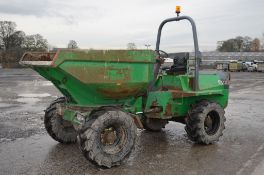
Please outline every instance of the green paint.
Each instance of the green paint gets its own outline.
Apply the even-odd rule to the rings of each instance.
[[[123,106],[124,111],[136,114],[138,112],[147,111],[156,106],[163,108],[162,112],[153,115],[153,117],[164,118],[185,117],[192,104],[202,100],[208,100],[219,103],[224,108],[227,106],[229,90],[222,83],[217,75],[213,74],[200,74],[199,79],[200,91],[192,91],[190,83],[192,77],[185,75],[160,75],[156,81],[152,92],[147,92],[146,90],[149,84],[153,79],[153,69],[155,62],[156,55],[154,51],[146,50],[109,50],[105,51],[91,50],[62,50],[57,53],[57,56],[52,66],[33,66],[34,69],[41,75],[52,82],[60,91],[65,96],[69,99],[67,106],[73,106],[95,108],[102,106],[107,106],[116,105]],[[77,111],[65,110],[64,115],[64,119],[79,124],[75,118]]]
[[[78,125],[82,124],[76,119],[77,111],[73,111],[73,110],[66,109],[64,112],[63,119],[70,121],[75,124]]]
[[[52,82],[60,91],[65,96],[70,98],[69,104],[77,104],[80,106],[87,106],[91,107],[109,105],[120,105],[129,101],[133,101],[135,96],[144,92],[150,81],[153,81],[153,66],[155,62],[155,52],[147,50],[110,51],[75,51],[61,51],[58,55],[54,67],[50,67],[34,66],[33,68],[41,75]],[[98,54],[98,59],[95,55]]]
[[[182,117],[186,116],[187,111],[190,109],[191,105],[196,103],[202,100],[208,100],[213,102],[217,102],[219,104],[224,108],[227,106],[228,99],[228,95],[229,91],[225,87],[219,79],[218,75],[212,74],[200,74],[199,79],[199,83],[200,91],[192,91],[189,85],[189,77],[186,75],[172,76],[174,75],[166,75],[160,76],[156,83],[156,89],[162,89],[164,90],[150,92],[148,95],[145,110],[150,109],[154,101],[156,103],[163,108],[163,111],[159,114],[160,118],[169,118],[166,115],[166,108],[169,103],[171,105],[171,109],[172,117]],[[173,90],[168,89],[162,87],[169,87],[177,89],[188,95],[185,98],[184,94],[181,99],[180,97],[175,98],[173,94]]]

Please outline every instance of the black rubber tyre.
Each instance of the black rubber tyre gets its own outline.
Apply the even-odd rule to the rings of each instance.
[[[60,116],[57,114],[56,113],[56,104],[62,104],[66,102],[66,100],[64,97],[60,97],[51,103],[49,107],[45,110],[44,123],[46,129],[49,135],[55,140],[61,143],[67,144],[71,143],[75,143],[77,139],[77,133],[73,126],[70,122],[63,120],[62,116]]]
[[[193,106],[193,108],[189,113],[189,114],[187,118],[185,129],[190,140],[197,143],[204,144],[211,144],[220,140],[218,139],[223,135],[223,131],[225,128],[224,121],[225,123],[226,119],[224,115],[224,110],[219,104],[211,102],[205,101],[203,101]]]
[[[168,122],[167,120],[163,119],[150,118],[144,117],[142,121],[142,122],[144,129],[146,129],[148,131],[154,132],[158,132],[162,130],[162,128],[166,128],[165,127]]]
[[[124,112],[112,109],[114,110],[105,111],[105,110],[93,112],[85,123],[83,127],[80,131],[78,137],[78,142],[81,150],[85,158],[96,164],[100,166],[111,168],[113,166],[120,165],[122,161],[128,156],[134,147],[136,136],[136,127],[134,123],[133,118]]]

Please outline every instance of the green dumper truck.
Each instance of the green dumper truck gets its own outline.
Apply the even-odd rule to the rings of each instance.
[[[81,151],[85,157],[98,165],[110,168],[121,163],[129,154],[134,147],[136,136],[136,128],[158,132],[170,121],[183,123],[189,139],[196,143],[203,144],[211,144],[217,141],[222,134],[225,120],[224,111],[228,103],[228,96],[229,92],[228,77],[223,74],[207,74],[199,72],[199,64],[201,56],[199,50],[195,24],[191,17],[185,16],[178,16],[163,21],[159,28],[156,47],[156,51],[148,50],[59,50],[55,53],[25,53],[20,62],[22,64],[30,67],[52,83],[62,93],[63,97],[56,99],[45,111],[44,123],[48,134],[55,140],[64,144],[78,142]],[[192,24],[195,52],[195,59],[190,59],[188,53],[167,53],[159,49],[162,28],[168,22],[187,20]],[[162,66],[164,59],[169,57],[173,59],[173,65],[166,67]]]

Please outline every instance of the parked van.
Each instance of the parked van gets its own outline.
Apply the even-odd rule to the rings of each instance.
[[[257,71],[260,72],[264,72],[264,62],[259,62],[257,65]]]
[[[242,71],[242,62],[235,61],[231,61],[229,64],[229,71],[233,72],[237,72]]]

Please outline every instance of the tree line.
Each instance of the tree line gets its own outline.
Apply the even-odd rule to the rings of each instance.
[[[43,38],[40,34],[26,35],[24,31],[18,30],[16,28],[16,23],[11,21],[0,21],[0,61],[4,64],[18,62],[22,55],[25,51],[46,51],[48,48],[48,44],[47,40]]]
[[[263,51],[263,45],[261,45],[261,42],[259,38],[256,38],[252,39],[252,38],[247,36],[243,37],[242,36],[238,36],[234,38],[233,38],[223,41],[218,41],[217,44],[217,51],[224,52],[256,52]]]
[[[24,53],[25,52],[30,51],[43,52],[48,51],[48,48],[51,47],[48,43],[47,39],[46,39],[41,35],[39,34],[27,35],[24,31],[15,29],[17,26],[15,22],[9,21],[0,21],[0,64],[1,62],[4,67],[9,67],[9,65],[15,63],[17,64]],[[77,49],[78,47],[77,42],[74,40],[70,40],[67,46],[67,48],[73,49]]]
[[[46,50],[48,46],[48,44],[47,40],[43,38],[40,34],[30,35],[26,35],[25,32],[16,30],[16,23],[9,21],[0,21],[0,50],[9,50],[13,48],[23,48],[23,49],[32,51],[37,50]]]

